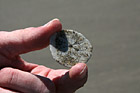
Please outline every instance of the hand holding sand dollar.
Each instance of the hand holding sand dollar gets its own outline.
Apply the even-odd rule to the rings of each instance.
[[[86,65],[87,64],[81,63],[77,64],[70,69],[54,69],[46,67],[45,66],[32,63],[30,63],[26,61],[20,57],[20,54],[22,54],[40,49],[42,49],[48,46],[49,44],[50,38],[53,34],[62,30],[62,26],[59,20],[55,19],[42,26],[36,27],[31,27],[23,29],[15,30],[10,32],[4,31],[0,31],[0,48],[1,46],[0,53],[0,58],[1,62],[0,67],[1,68],[0,75],[1,79],[0,80],[0,93],[28,93],[73,93],[78,89],[80,88],[86,83],[88,75],[88,69]],[[58,43],[60,47],[61,48],[57,47],[60,51],[66,52],[68,49],[68,41],[69,40],[65,39],[64,40],[67,40],[63,42],[64,46],[67,46],[66,48],[62,46],[61,47],[61,42]],[[63,41],[63,40],[63,39],[63,38],[59,39]],[[46,61],[49,62],[49,60]]]
[[[50,50],[54,59],[59,63],[62,65],[66,66],[67,67],[71,67],[77,63],[81,62],[82,63],[86,63],[90,58],[91,57],[93,48],[88,39],[86,38],[80,33],[76,31],[72,30],[63,30],[61,31],[56,33],[51,37],[50,42]]]

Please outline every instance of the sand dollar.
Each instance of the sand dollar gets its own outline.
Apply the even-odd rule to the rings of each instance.
[[[87,39],[80,33],[76,31],[72,30],[63,30],[61,31],[56,33],[51,37],[50,42],[50,50],[53,57],[56,61],[62,65],[66,66],[67,67],[71,67],[77,63],[81,62],[86,63],[90,58],[92,54],[92,50],[93,48],[88,39]]]

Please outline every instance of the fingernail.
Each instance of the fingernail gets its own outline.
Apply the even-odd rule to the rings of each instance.
[[[80,78],[84,78],[86,76],[87,70],[87,66],[85,65],[83,69],[80,73]]]
[[[44,27],[51,24],[53,21],[58,20],[60,19],[56,18],[50,21],[44,25],[42,26]]]

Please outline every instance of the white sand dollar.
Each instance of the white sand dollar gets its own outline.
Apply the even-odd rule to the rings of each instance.
[[[50,42],[50,50],[54,59],[59,63],[62,65],[66,66],[67,67],[71,67],[77,63],[81,62],[86,63],[90,58],[91,57],[93,48],[88,39],[87,39],[80,33],[76,31],[72,30],[63,30],[61,31],[56,33],[51,37]]]

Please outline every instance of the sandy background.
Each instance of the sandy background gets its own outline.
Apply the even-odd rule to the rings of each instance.
[[[74,29],[80,32],[86,36],[91,42],[94,47],[93,55],[91,59],[88,63],[89,71],[89,77],[87,82],[85,86],[77,91],[77,93],[140,93],[140,0],[0,0],[0,30],[7,30],[9,31],[17,29],[24,28],[32,26],[39,26],[44,24],[50,20],[54,18],[59,18],[63,25],[63,29]],[[55,69],[60,68],[65,68],[54,61],[50,53],[49,48],[44,49],[39,51],[28,53],[22,56],[25,60],[31,62],[44,65]]]

